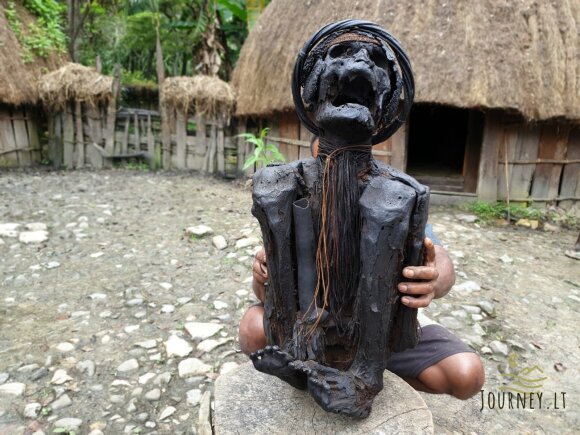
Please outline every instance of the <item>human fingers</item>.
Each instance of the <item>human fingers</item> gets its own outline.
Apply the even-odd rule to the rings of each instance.
[[[252,270],[254,279],[255,279],[262,284],[266,282],[268,278],[267,268],[261,262],[256,259],[255,259],[252,266]]]
[[[425,282],[404,282],[399,284],[398,288],[400,292],[411,295],[423,295],[435,292],[434,291],[434,281],[427,281]]]
[[[408,266],[403,271],[403,276],[410,279],[429,280],[436,280],[439,276],[438,272],[436,268],[431,266]]]
[[[424,261],[426,266],[431,266],[435,264],[436,253],[435,252],[435,246],[433,242],[429,237],[425,237],[424,242]]]
[[[400,301],[406,306],[413,308],[422,308],[426,307],[430,304],[434,297],[433,292],[419,297],[414,297],[404,296]]]

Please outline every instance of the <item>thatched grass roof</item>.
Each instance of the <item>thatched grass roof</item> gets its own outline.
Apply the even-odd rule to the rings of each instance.
[[[358,1],[344,0],[272,0],[243,46],[232,80],[238,96],[237,114],[266,116],[276,111],[293,110],[290,86],[291,73],[297,53],[309,36],[325,23],[347,18],[365,19],[379,23],[399,39],[409,53],[416,79],[416,102],[440,103],[454,106],[515,109],[528,118],[537,120],[558,117],[580,120],[580,1],[492,0],[467,0],[463,1],[385,0]]]
[[[167,78],[164,82],[161,89],[161,103],[169,107],[175,107],[187,113],[192,112],[202,115],[215,116],[221,113],[228,117],[234,108],[235,102],[235,95],[230,85],[218,78],[204,75],[198,75],[191,77],[175,77]]]
[[[108,104],[109,100],[113,97],[113,77],[101,75],[93,68],[74,63],[68,63],[59,69],[41,77],[38,85],[40,97],[45,105],[51,108],[60,109],[64,107],[68,101],[78,101],[95,106],[102,104]]]
[[[20,44],[13,32],[5,15],[6,1],[0,0],[0,103],[15,105],[34,104],[38,101],[37,80],[42,73],[58,68],[64,61],[65,55],[54,54],[45,59],[37,58],[30,62],[25,63],[21,57],[22,49]],[[19,2],[15,2],[15,6],[19,20],[23,23],[22,30],[25,34],[27,25],[34,22],[34,18]]]

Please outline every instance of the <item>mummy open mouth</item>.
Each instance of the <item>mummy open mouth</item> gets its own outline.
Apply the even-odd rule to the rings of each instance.
[[[332,98],[331,102],[333,106],[338,107],[343,106],[348,104],[353,105],[358,105],[363,106],[372,111],[374,104],[374,92],[372,84],[368,81],[366,77],[360,76],[351,77],[346,77],[338,82],[338,94]]]

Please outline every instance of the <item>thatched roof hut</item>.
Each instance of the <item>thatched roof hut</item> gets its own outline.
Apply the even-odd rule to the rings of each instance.
[[[55,69],[63,63],[65,56],[57,53],[51,55],[46,58],[37,57],[26,63],[22,55],[23,50],[8,21],[5,12],[8,1],[0,0],[0,103],[18,106],[25,104],[34,104],[38,101],[37,80],[43,73]],[[34,22],[32,15],[18,2],[14,2],[19,21],[23,23],[22,30],[26,34],[26,25]]]
[[[161,103],[168,107],[174,107],[186,113],[192,112],[200,115],[213,117],[219,114],[224,114],[228,118],[235,105],[235,96],[233,91],[229,84],[216,77],[212,77],[204,75],[197,75],[192,77],[172,77],[165,80],[161,89]]]
[[[113,77],[102,75],[96,72],[94,68],[87,67],[76,63],[68,63],[57,70],[42,76],[39,82],[38,88],[40,97],[45,105],[52,109],[61,109],[65,107],[67,102],[74,101],[88,104],[95,107],[101,104],[107,105],[114,95],[113,84]]]
[[[466,108],[491,108],[514,109],[529,119],[540,120],[558,117],[580,120],[580,1],[544,1],[526,0],[514,1],[472,0],[459,2],[410,0],[396,2],[388,0],[359,1],[341,0],[272,0],[243,46],[233,77],[232,83],[238,94],[237,114],[266,116],[274,112],[291,111],[293,107],[290,89],[290,78],[296,55],[308,36],[324,24],[341,19],[356,18],[377,22],[398,38],[409,53],[416,79],[416,102],[437,103]]]

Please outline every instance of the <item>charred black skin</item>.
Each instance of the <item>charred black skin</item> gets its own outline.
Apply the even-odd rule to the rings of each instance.
[[[308,159],[261,169],[255,175],[253,181],[253,213],[260,223],[268,262],[269,286],[266,294],[264,323],[268,344],[266,348],[251,355],[256,369],[278,377],[297,388],[306,389],[324,410],[362,419],[369,415],[373,400],[383,387],[383,372],[391,352],[415,346],[418,338],[416,310],[401,305],[397,285],[402,279],[402,269],[407,265],[421,265],[424,233],[428,210],[429,190],[409,176],[373,159],[369,151],[370,170],[365,178],[360,180],[361,192],[359,204],[362,226],[360,234],[360,257],[352,260],[360,263],[360,276],[354,305],[358,326],[350,354],[345,349],[346,366],[334,367],[324,359],[327,351],[325,336],[334,319],[323,312],[323,321],[313,330],[313,320],[319,312],[312,311],[312,279],[300,264],[303,258],[305,246],[311,245],[311,235],[302,235],[304,214],[295,218],[293,208],[296,201],[302,209],[320,185],[322,176],[320,160]],[[359,41],[342,43],[329,48],[325,57],[318,60],[305,83],[303,97],[310,107],[321,130],[320,141],[338,147],[353,145],[370,145],[377,124],[382,117],[383,101],[390,89],[389,75],[385,68],[388,59],[385,47]]]

